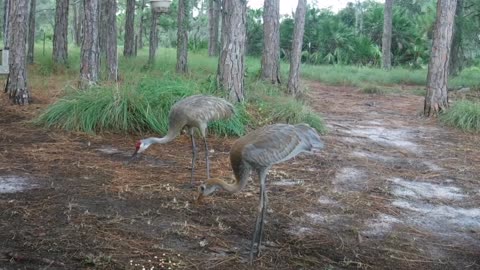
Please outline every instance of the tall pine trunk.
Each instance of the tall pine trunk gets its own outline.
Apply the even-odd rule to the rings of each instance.
[[[80,46],[81,42],[81,23],[82,13],[80,12],[81,8],[80,6],[81,6],[80,2],[75,2],[72,7],[73,9],[73,21],[74,27],[73,31],[74,37],[74,41],[76,46]]]
[[[219,50],[218,46],[219,42],[219,28],[220,18],[221,0],[209,0],[208,20],[209,34],[208,52],[209,56],[217,56]]]
[[[450,55],[449,70],[449,75],[454,76],[458,74],[463,68],[465,59],[462,41],[463,39],[463,28],[465,24],[464,21],[465,20],[464,13],[464,0],[457,0],[457,5],[455,19],[453,38],[452,43]]]
[[[177,58],[176,71],[179,73],[187,73],[188,69],[188,34],[190,10],[189,0],[179,0],[178,11],[177,24],[178,28],[177,33]]]
[[[53,62],[57,64],[66,65],[68,60],[68,18],[69,4],[69,0],[57,0],[56,2],[55,23],[53,41]]]
[[[27,87],[26,53],[27,28],[28,12],[28,0],[15,0],[13,1],[9,1],[8,18],[9,23],[8,42],[10,50],[9,61],[9,71],[6,88],[5,90],[9,97],[15,104],[24,105],[29,104],[31,101],[30,93]]]
[[[107,74],[108,80],[113,81],[118,81],[118,66],[117,43],[117,29],[116,18],[117,4],[117,0],[102,0],[105,1],[108,7],[106,10],[106,14],[107,18],[106,19],[107,24],[106,25],[107,29],[106,34],[106,41],[107,45],[106,50]]]
[[[27,59],[27,63],[32,64],[34,63],[34,55],[35,35],[35,22],[36,4],[36,0],[30,0],[30,9],[29,13],[28,30],[28,43],[27,41],[28,46]]]
[[[98,33],[99,45],[100,57],[100,61],[101,63],[103,57],[106,56],[107,43],[107,34],[108,30],[107,19],[108,2],[108,0],[99,0],[98,3]]]
[[[135,36],[134,28],[135,20],[135,0],[127,0],[125,26],[124,44],[124,48],[123,55],[127,57],[134,56]]]
[[[246,17],[247,4],[247,0],[224,0],[222,12],[222,39],[221,52],[218,67],[217,78],[218,86],[226,91],[228,97],[231,102],[243,102],[245,93],[244,87],[245,65],[246,22],[247,16]]]
[[[393,9],[393,0],[385,0],[384,11],[384,23],[382,41],[382,69],[391,69],[391,51],[392,31]]]
[[[437,16],[434,31],[427,78],[427,91],[424,104],[424,112],[425,116],[435,116],[440,112],[448,108],[448,96],[447,92],[448,78],[448,72],[449,58],[452,41],[453,32],[453,28],[455,17],[456,4],[457,0],[438,0],[437,5]]]
[[[265,0],[264,3],[263,25],[264,33],[264,42],[261,66],[261,75],[263,79],[273,84],[280,83],[280,27],[279,0]]]
[[[153,10],[152,9],[151,24],[150,31],[149,52],[149,56],[147,65],[151,67],[152,67],[155,61],[156,50],[158,45],[158,34],[157,23],[159,14]]]
[[[84,5],[83,38],[81,49],[80,85],[81,88],[87,88],[97,83],[98,82],[99,66],[99,57],[100,53],[99,50],[98,27],[98,7],[99,9],[98,0],[83,0]]]
[[[145,0],[142,0],[142,3],[140,9],[140,19],[138,32],[137,37],[138,35],[137,44],[137,49],[142,49],[144,45],[143,39],[144,27],[144,16]]]
[[[4,46],[7,47],[9,46],[9,41],[8,43],[9,35],[9,18],[10,8],[11,4],[9,3],[13,0],[4,0],[4,4],[3,9],[4,9],[3,18],[3,36]]]
[[[292,49],[291,53],[290,64],[289,79],[287,88],[289,93],[294,96],[298,95],[300,91],[299,80],[300,73],[301,55],[303,43],[305,20],[307,1],[305,0],[299,0],[298,3],[295,14],[294,31],[294,35],[292,43]]]

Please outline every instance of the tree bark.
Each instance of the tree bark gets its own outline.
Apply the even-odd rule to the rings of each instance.
[[[134,30],[135,18],[135,0],[127,0],[125,24],[124,46],[123,56],[128,57],[134,56],[134,48],[135,34]]]
[[[385,0],[384,11],[384,23],[382,41],[382,65],[383,69],[387,69],[387,70],[391,69],[391,51],[392,31],[393,9],[393,0]]]
[[[101,63],[103,57],[106,56],[107,43],[107,34],[108,30],[107,20],[108,0],[102,0],[98,1],[98,31],[99,45],[100,57],[100,61]]]
[[[87,88],[97,83],[99,71],[99,50],[98,27],[98,0],[84,0],[84,10],[83,31],[83,39],[81,49],[80,85],[81,88]]]
[[[261,64],[261,73],[262,79],[274,84],[280,83],[280,27],[279,0],[265,0],[264,3],[263,25],[264,33],[264,42],[262,59]]]
[[[424,104],[424,112],[425,116],[434,116],[448,108],[448,96],[447,92],[448,78],[448,72],[449,58],[452,41],[453,31],[453,26],[455,18],[456,0],[438,0],[437,5],[437,14],[432,43],[427,79],[427,91]]]
[[[118,66],[117,43],[117,29],[116,18],[117,4],[117,0],[103,0],[108,7],[106,10],[106,25],[107,29],[106,34],[106,42],[108,45],[106,48],[107,72],[108,80],[113,81],[118,81]]]
[[[144,16],[145,0],[142,0],[142,3],[140,9],[140,19],[138,32],[137,47],[138,49],[142,49],[144,45],[143,41],[144,23]]]
[[[151,67],[154,65],[155,59],[156,51],[158,44],[158,28],[157,30],[158,13],[152,10],[151,23],[150,31],[149,52],[149,56],[147,65]]]
[[[457,0],[456,16],[453,33],[453,38],[450,55],[449,74],[453,76],[457,75],[463,69],[465,60],[463,46],[462,42],[463,38],[464,14],[464,0]]]
[[[29,64],[33,64],[34,62],[34,55],[35,35],[35,20],[36,4],[36,0],[30,0],[30,6],[28,28],[28,40],[27,45],[28,43],[27,62]]]
[[[9,26],[8,39],[10,51],[9,58],[9,74],[7,79],[6,92],[11,100],[16,104],[23,105],[28,105],[31,101],[30,93],[27,87],[26,53],[27,27],[28,5],[28,0],[16,0],[14,1],[10,1],[8,16]]]
[[[68,20],[69,0],[57,0],[56,2],[55,23],[53,41],[53,62],[57,64],[66,65],[68,60]]]
[[[226,91],[229,99],[232,102],[242,102],[244,99],[245,53],[246,35],[246,20],[247,0],[223,0],[222,19],[222,42],[217,75],[218,86]]]
[[[187,73],[188,69],[188,37],[189,23],[190,9],[189,0],[179,0],[178,7],[177,28],[178,26],[177,35],[177,60],[176,69],[177,73]]]
[[[292,43],[292,49],[291,53],[290,64],[289,79],[287,88],[289,93],[294,96],[298,95],[300,91],[299,84],[301,57],[303,42],[304,31],[307,2],[306,0],[299,0],[298,3],[295,14],[294,31],[294,35]]]
[[[220,18],[221,0],[209,0],[208,20],[209,34],[208,52],[209,56],[217,56],[219,50],[218,46],[219,42],[219,28]]]
[[[81,36],[81,32],[82,26],[81,28],[82,22],[82,17],[81,6],[80,2],[75,2],[73,6],[73,14],[74,32],[73,30],[74,36],[74,41],[76,46],[80,46],[82,37]]]
[[[9,46],[9,19],[10,9],[11,3],[10,5],[11,0],[4,0],[4,4],[3,25],[3,34],[4,46],[7,47]]]

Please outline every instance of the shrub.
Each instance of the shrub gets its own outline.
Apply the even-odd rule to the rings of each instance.
[[[454,103],[445,113],[441,115],[441,120],[448,125],[453,126],[462,130],[472,132],[480,132],[480,103],[467,100],[462,100]]]

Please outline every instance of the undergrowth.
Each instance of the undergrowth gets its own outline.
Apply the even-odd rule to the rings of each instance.
[[[216,89],[215,73],[216,69],[216,60],[201,55],[191,54],[190,63],[190,73],[186,76],[178,76],[174,71],[175,64],[174,50],[162,48],[154,65],[147,69],[143,68],[146,62],[146,54],[142,51],[136,58],[130,59],[120,58],[120,76],[122,80],[118,85],[105,84],[82,91],[70,86],[65,90],[65,95],[49,106],[34,122],[40,125],[64,129],[70,131],[78,131],[90,133],[112,132],[131,133],[138,133],[151,132],[161,134],[165,134],[168,128],[168,116],[171,106],[177,101],[188,96],[201,93],[224,97],[224,93]],[[289,123],[294,124],[302,122],[308,123],[322,133],[326,131],[324,123],[321,117],[310,109],[305,103],[286,96],[281,89],[257,80],[259,65],[257,59],[247,58],[246,95],[247,99],[244,103],[236,105],[236,115],[230,119],[213,122],[209,124],[209,132],[219,135],[232,135],[239,136],[245,134],[249,130],[266,124],[279,123]],[[48,57],[38,58],[41,76],[54,76],[57,72]],[[78,58],[74,57],[66,69],[69,74],[78,63]]]
[[[461,100],[454,103],[445,113],[441,115],[440,119],[446,124],[460,129],[464,131],[473,132],[480,132],[480,103],[472,101],[466,100]]]

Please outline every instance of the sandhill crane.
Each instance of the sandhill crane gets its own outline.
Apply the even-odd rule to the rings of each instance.
[[[265,183],[267,174],[272,165],[288,160],[303,152],[311,152],[322,149],[325,146],[317,132],[307,124],[287,125],[289,124],[276,124],[261,128],[249,133],[235,141],[230,152],[230,160],[234,178],[234,183],[230,184],[219,178],[213,178],[206,181],[206,183],[199,186],[199,195],[197,201],[201,201],[204,196],[208,196],[216,190],[220,188],[232,193],[242,190],[246,186],[251,170],[255,171],[258,175],[260,183],[260,201],[258,209],[258,213],[250,251],[250,262],[252,262],[255,246],[257,256],[259,255],[267,204],[266,184]]]
[[[140,140],[136,144],[136,149],[130,160],[134,159],[137,154],[144,152],[147,148],[153,144],[164,144],[169,142],[176,138],[185,127],[191,139],[192,147],[192,158],[191,181],[191,185],[193,185],[194,174],[195,170],[195,164],[197,151],[194,136],[194,128],[197,128],[204,140],[205,146],[205,154],[207,173],[207,178],[210,179],[209,166],[209,157],[207,141],[206,139],[208,122],[216,120],[225,119],[231,117],[234,113],[234,106],[222,98],[205,95],[194,95],[181,100],[175,103],[172,107],[169,114],[169,128],[167,134],[162,138],[152,137]]]

